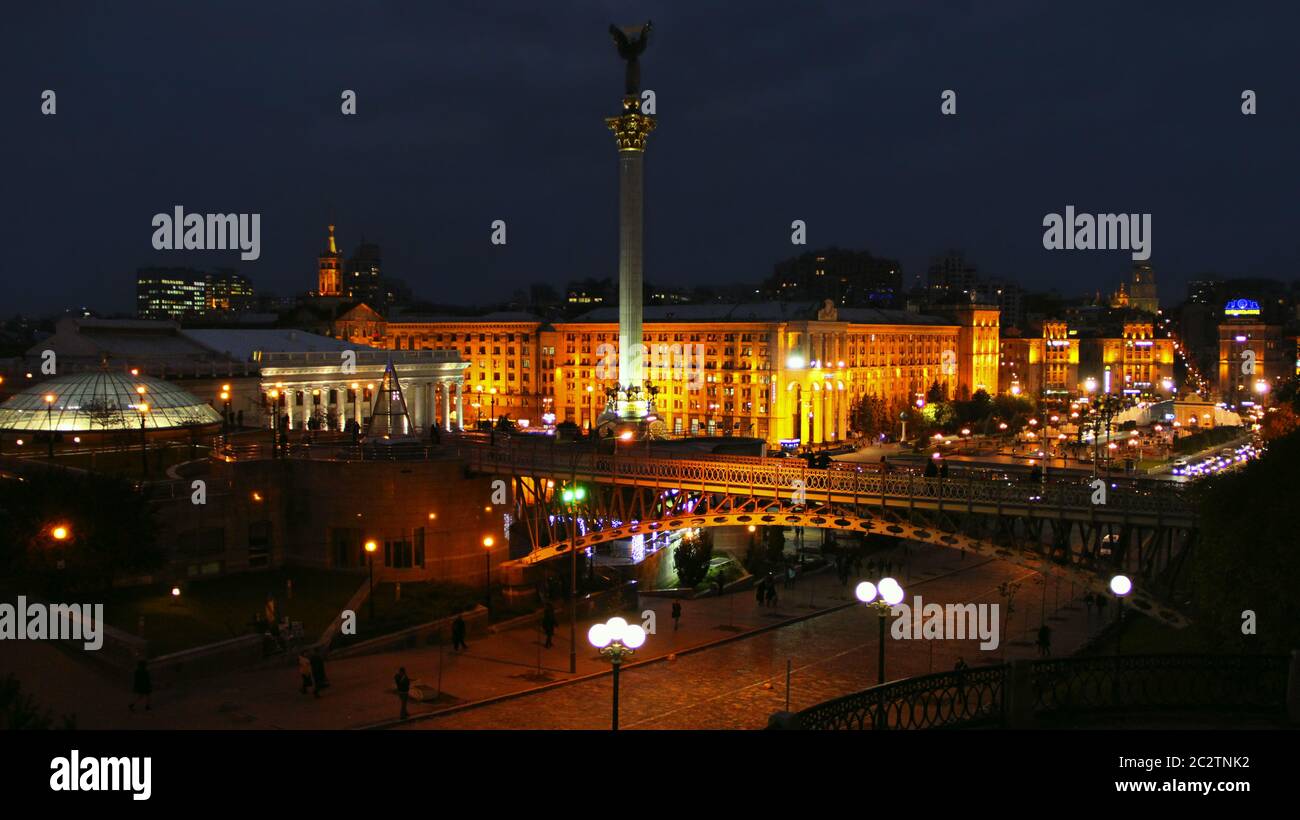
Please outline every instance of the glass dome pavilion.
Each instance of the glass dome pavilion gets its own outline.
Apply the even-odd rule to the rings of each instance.
[[[162,430],[194,425],[220,424],[222,419],[217,411],[188,392],[170,383],[159,379],[101,370],[54,377],[29,387],[0,405],[0,430],[38,432],[52,429],[63,432],[101,432],[117,429],[136,429],[140,427],[140,404],[146,404],[145,429]],[[143,396],[137,391],[144,387]]]

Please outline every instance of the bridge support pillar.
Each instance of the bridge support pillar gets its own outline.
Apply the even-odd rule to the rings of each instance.
[[[1024,659],[1011,661],[1005,684],[1004,698],[1007,727],[1015,729],[1032,728],[1034,721],[1035,695],[1032,683],[1032,662]]]

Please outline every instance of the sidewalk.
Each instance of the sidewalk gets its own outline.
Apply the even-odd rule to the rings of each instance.
[[[562,618],[552,649],[545,649],[539,626],[523,627],[471,640],[468,649],[460,654],[436,646],[339,660],[326,665],[330,684],[319,699],[299,693],[294,658],[285,658],[283,665],[235,673],[208,682],[157,691],[152,712],[131,714],[124,708],[129,698],[129,675],[121,680],[51,644],[21,641],[0,646],[0,675],[13,670],[41,702],[58,714],[75,712],[79,728],[277,728],[296,729],[357,728],[394,721],[399,706],[391,679],[401,665],[412,680],[436,684],[440,673],[444,698],[435,706],[411,702],[412,717],[487,699],[501,697],[609,671],[609,664],[586,642],[587,629],[598,619],[583,619],[577,623],[577,674],[569,674],[569,624]],[[828,627],[817,613],[857,607],[852,591],[856,578],[843,587],[831,570],[799,578],[793,591],[778,584],[779,601],[774,608],[758,606],[752,590],[684,602],[680,629],[673,630],[670,599],[643,596],[641,609],[654,612],[654,630],[637,656],[638,663],[678,654],[817,615],[819,632]],[[900,571],[902,546],[877,555],[892,557],[907,593],[938,594],[943,585],[951,586],[959,601],[982,600],[959,591],[969,584],[938,581],[995,563],[1023,578],[1034,574],[988,559],[964,558],[955,550],[913,546],[910,566]],[[1006,657],[1034,655],[1033,641],[1023,641],[1021,611],[1028,614],[1031,631],[1037,628],[1039,597],[1030,583],[1021,588]],[[1076,649],[1091,629],[1080,608],[1060,610],[1067,620],[1048,620],[1058,652]],[[1053,590],[1049,581],[1045,606],[1051,611]]]

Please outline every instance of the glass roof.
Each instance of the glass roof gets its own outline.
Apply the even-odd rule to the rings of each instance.
[[[116,372],[99,371],[57,376],[32,386],[0,405],[0,430],[89,432],[140,427],[141,405],[148,405],[144,416],[146,429],[168,429],[194,424],[220,424],[221,416],[217,411],[188,392],[166,381]],[[143,396],[136,391],[144,387]]]

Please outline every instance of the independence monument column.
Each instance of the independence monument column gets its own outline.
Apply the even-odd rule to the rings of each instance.
[[[638,28],[624,29],[611,25],[610,30],[621,58],[626,61],[625,86],[621,116],[606,118],[605,123],[614,133],[619,154],[620,201],[619,214],[619,366],[616,391],[612,391],[609,404],[601,419],[604,425],[614,424],[626,429],[635,424],[637,438],[646,435],[646,427],[654,412],[652,400],[643,383],[642,341],[643,262],[643,160],[647,136],[656,127],[654,118],[641,112],[640,83],[638,57],[645,50],[651,23]]]

